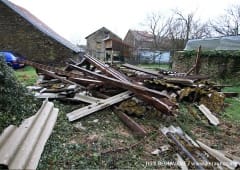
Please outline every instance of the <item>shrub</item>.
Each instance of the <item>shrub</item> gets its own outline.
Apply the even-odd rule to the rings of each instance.
[[[37,101],[32,95],[28,93],[26,88],[19,82],[18,82],[13,70],[13,69],[8,66],[3,59],[0,58],[0,133],[2,132],[4,128],[11,124],[15,124],[16,125],[20,123],[24,119],[36,113],[36,112],[40,106],[41,102],[37,102]]]

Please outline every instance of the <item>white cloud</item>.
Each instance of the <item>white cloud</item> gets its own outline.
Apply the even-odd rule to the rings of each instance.
[[[223,13],[225,8],[226,8],[231,4],[236,4],[238,0],[162,0],[92,0],[29,0],[10,0],[13,2],[27,9],[61,35],[74,43],[78,43],[85,44],[85,37],[89,34],[104,26],[106,27],[123,38],[129,29],[136,29],[140,27],[140,23],[144,21],[148,13],[159,11],[162,13],[167,15],[171,9],[175,9],[177,8],[186,12],[197,11],[198,17],[207,20],[208,18],[215,17]]]

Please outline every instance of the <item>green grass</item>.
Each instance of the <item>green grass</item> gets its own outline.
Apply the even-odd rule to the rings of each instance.
[[[238,122],[240,123],[240,99],[239,97],[237,98],[229,98],[225,99],[225,101],[228,105],[229,106],[225,108],[224,115],[228,118],[233,121]]]
[[[35,84],[37,77],[36,71],[33,67],[29,66],[27,66],[23,68],[15,71],[15,74],[18,80],[26,86]]]
[[[240,86],[233,86],[231,87],[225,87],[223,90],[223,92],[235,92],[240,93]]]
[[[234,98],[226,98],[225,101],[226,105],[227,103],[227,107],[225,107],[223,114],[225,116],[229,119],[236,122],[240,122],[240,97],[236,97]],[[236,92],[240,93],[240,87],[239,82],[232,82],[233,87],[226,87],[221,91],[226,92]]]

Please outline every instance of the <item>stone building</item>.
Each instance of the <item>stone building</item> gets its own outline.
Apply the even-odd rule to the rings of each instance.
[[[25,9],[7,0],[0,0],[0,50],[5,50],[14,51],[26,57],[27,59],[47,64],[55,64],[60,65],[64,63],[67,58],[75,56],[81,51],[80,48],[74,45],[70,42],[55,32],[45,24]]]
[[[155,63],[157,60],[158,62],[163,59],[163,54],[170,54],[171,47],[170,43],[171,43],[169,39],[163,37],[159,38],[157,43],[156,44],[153,35],[146,31],[129,30],[126,35],[124,39],[124,43],[129,44],[132,48],[131,61],[133,64],[136,63]],[[168,59],[171,56],[167,56]]]
[[[124,39],[124,42],[132,47],[133,47],[133,56],[137,56],[140,52],[144,50],[148,50],[152,49],[154,40],[152,35],[150,34],[146,31],[129,30],[126,35]]]
[[[108,38],[117,40],[122,41],[122,39],[118,36],[112,32],[108,29],[104,27],[101,28],[87,36],[85,39],[87,40],[87,53],[92,56],[97,58],[100,59],[104,60],[106,56],[105,45],[104,40]]]

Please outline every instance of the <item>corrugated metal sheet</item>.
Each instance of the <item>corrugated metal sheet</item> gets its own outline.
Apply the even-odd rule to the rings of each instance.
[[[54,104],[46,100],[41,107],[37,113],[33,116],[29,118],[24,120],[20,126],[18,127],[11,125],[6,128],[0,137],[0,164],[8,166],[9,169],[36,169],[42,152],[45,144],[51,133],[57,118],[58,113],[58,109],[54,108]]]
[[[58,34],[41,21],[33,15],[30,12],[23,8],[19,6],[18,6],[11,2],[7,0],[0,0],[2,2],[17,13],[24,18],[36,28],[47,35],[60,43],[73,51],[77,53],[82,51],[81,50],[81,49],[64,38]]]

